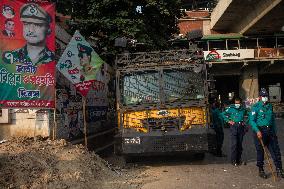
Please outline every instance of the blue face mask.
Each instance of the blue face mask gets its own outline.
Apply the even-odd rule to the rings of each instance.
[[[237,109],[240,108],[240,104],[235,104],[235,106]]]

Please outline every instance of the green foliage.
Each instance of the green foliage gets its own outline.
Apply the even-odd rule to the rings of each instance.
[[[167,48],[167,42],[173,34],[178,32],[177,23],[177,18],[181,17],[181,13],[180,9],[181,5],[181,0],[100,0],[82,0],[78,1],[70,0],[57,0],[57,11],[66,15],[71,15],[72,20],[69,24],[72,32],[77,29],[88,38],[89,37],[96,39],[101,50],[103,46],[106,52],[113,54],[117,52],[117,48],[114,45],[114,40],[119,37],[125,37],[128,39],[135,39],[139,43],[143,43],[147,45],[147,50],[161,50]],[[142,14],[136,11],[137,6],[142,6]]]

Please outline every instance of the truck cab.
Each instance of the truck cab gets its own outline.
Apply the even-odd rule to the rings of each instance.
[[[207,66],[204,61],[202,52],[197,49],[189,50],[178,50],[159,52],[147,52],[130,54],[126,53],[118,56],[116,62],[116,91],[118,126],[118,132],[115,138],[115,152],[125,156],[152,155],[170,154],[184,152],[204,153],[211,149],[210,145],[214,144],[210,140],[214,139],[214,135],[209,127],[208,83],[207,82]]]

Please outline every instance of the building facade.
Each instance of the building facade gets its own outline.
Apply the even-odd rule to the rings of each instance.
[[[186,15],[190,15],[191,20],[180,19],[179,24],[181,33],[187,37],[193,31],[202,29],[202,38],[196,38],[195,41],[204,51],[204,57],[211,67],[210,73],[214,76],[218,97],[222,102],[230,100],[235,96],[239,96],[244,100],[248,102],[253,100],[258,97],[259,88],[264,87],[270,91],[270,100],[275,103],[275,107],[279,112],[283,111],[283,103],[284,99],[283,95],[284,89],[284,37],[283,16],[284,3],[282,0],[274,1],[270,0],[260,1],[250,0],[252,1],[229,0],[231,1],[219,0],[214,9],[205,8],[201,10],[197,9],[188,10]],[[208,11],[208,15],[205,20],[203,15],[204,11]],[[201,15],[193,20],[194,15]]]

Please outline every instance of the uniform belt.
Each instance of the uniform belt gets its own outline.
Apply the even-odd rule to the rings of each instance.
[[[234,122],[234,125],[239,126],[243,126],[243,122]]]
[[[265,126],[267,125],[263,126],[258,126],[258,128],[263,129],[261,128],[268,129],[270,128],[270,126]]]
[[[242,124],[244,122],[242,121],[238,122],[234,122],[237,124]]]

